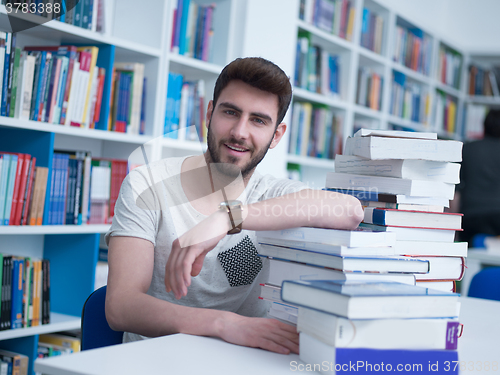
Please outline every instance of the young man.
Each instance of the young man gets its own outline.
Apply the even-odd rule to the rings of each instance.
[[[295,328],[277,320],[265,318],[268,306],[258,299],[260,282],[265,282],[268,274],[268,262],[258,256],[254,230],[274,230],[302,226],[354,229],[362,219],[362,211],[358,200],[349,196],[331,192],[310,190],[302,183],[257,174],[254,170],[268,150],[276,146],[285,133],[286,125],[282,122],[291,99],[291,86],[285,73],[273,63],[260,58],[236,59],[223,69],[216,83],[213,100],[209,103],[206,116],[208,131],[208,151],[202,156],[167,159],[134,169],[123,182],[112,226],[106,237],[109,244],[109,273],[106,306],[106,315],[111,328],[126,331],[125,341],[176,333],[219,337],[231,343],[265,349],[281,353],[298,352],[298,336]]]

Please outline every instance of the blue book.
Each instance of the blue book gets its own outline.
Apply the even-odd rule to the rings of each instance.
[[[394,282],[374,282],[331,280],[285,280],[282,285],[281,298],[286,303],[310,308],[350,319],[378,319],[401,318],[453,318],[458,317],[458,300],[459,294]]]
[[[8,184],[9,171],[11,162],[11,154],[1,154],[0,156],[2,159],[2,167],[0,177],[0,225],[4,225],[4,214]]]
[[[74,12],[73,21],[73,25],[75,26],[82,27],[83,23],[83,16],[84,0],[79,0],[76,4],[73,11]]]
[[[13,196],[16,176],[17,172],[18,156],[17,154],[12,154],[11,157],[8,180],[7,181],[7,188],[5,204],[4,211],[4,225],[9,225],[12,205]]]
[[[18,328],[22,328],[23,306],[23,278],[24,260],[20,258],[13,258],[12,288],[11,303],[11,328],[14,329]]]
[[[368,8],[364,8],[363,11],[362,16],[361,37],[361,45],[366,48],[368,48],[369,27],[370,15],[370,11]]]
[[[182,6],[182,13],[180,18],[179,43],[179,54],[184,55],[186,48],[186,39],[187,27],[189,10],[190,4],[190,0],[184,0]]]
[[[300,360],[306,364],[293,360],[290,365],[291,371],[318,371],[323,374],[348,374],[352,372],[356,374],[373,374],[399,372],[430,375],[441,374],[458,374],[460,364],[457,350],[424,350],[349,348],[339,348],[329,345],[306,333],[300,332]]]
[[[38,116],[41,99],[42,88],[44,83],[44,77],[46,74],[46,69],[45,69],[47,57],[47,51],[41,51],[40,60],[40,65],[38,69],[38,74],[37,79],[34,83],[34,90],[33,94],[34,100],[34,106],[32,103],[32,107],[30,116],[31,120],[36,121],[38,120]],[[51,54],[48,55],[51,56]]]
[[[52,160],[52,167],[50,173],[51,185],[49,198],[48,215],[48,220],[47,225],[53,225],[55,222],[54,218],[54,214],[56,206],[56,192],[58,188],[57,184],[59,177],[59,155],[54,152]]]
[[[67,198],[68,192],[68,182],[69,160],[69,154],[60,154],[61,174],[61,180],[60,193],[58,203],[58,219],[56,224],[62,225],[65,224],[65,219],[66,215],[65,208],[65,203]]]

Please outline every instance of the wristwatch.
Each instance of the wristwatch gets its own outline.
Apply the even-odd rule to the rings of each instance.
[[[232,228],[227,233],[228,235],[240,233],[242,229],[242,210],[243,210],[242,206],[242,202],[238,200],[230,200],[228,201],[224,201],[219,204],[219,210],[223,211],[228,213]]]

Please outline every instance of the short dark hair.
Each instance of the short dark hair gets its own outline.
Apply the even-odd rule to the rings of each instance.
[[[496,138],[500,138],[500,109],[490,109],[484,121],[484,132],[485,136],[495,137]]]
[[[223,69],[218,78],[215,85],[213,97],[213,104],[214,108],[223,89],[233,80],[240,80],[249,85],[258,89],[274,94],[278,96],[278,116],[276,125],[282,122],[290,103],[292,95],[292,88],[289,79],[283,70],[270,61],[259,57],[250,57],[246,58],[238,58],[230,63]]]

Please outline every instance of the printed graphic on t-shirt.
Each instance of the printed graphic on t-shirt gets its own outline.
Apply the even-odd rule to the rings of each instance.
[[[232,248],[218,254],[218,258],[226,275],[226,276],[231,287],[235,287],[239,286],[248,285],[253,282],[263,266],[262,261],[258,255],[256,248],[249,236],[246,236],[242,241]]]

